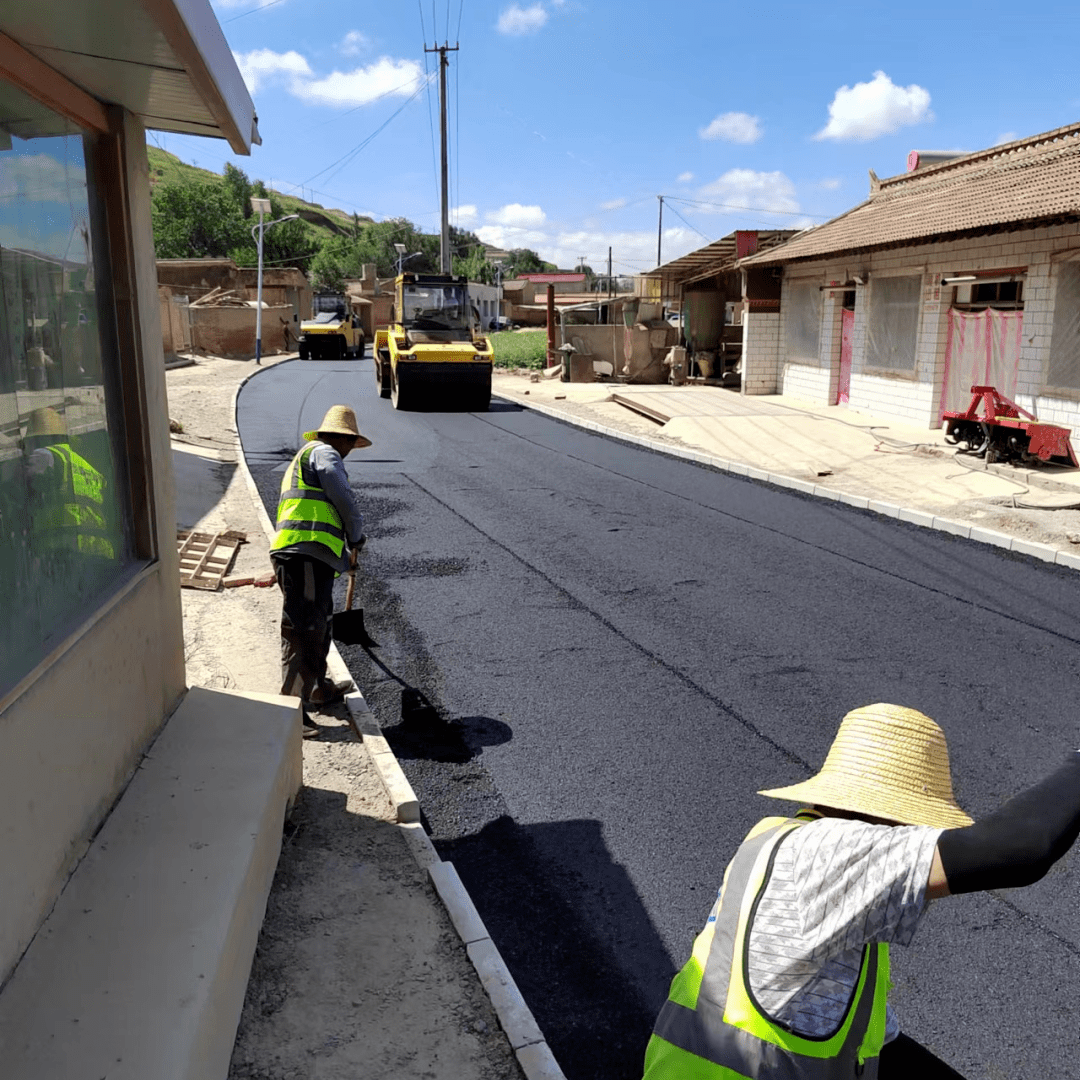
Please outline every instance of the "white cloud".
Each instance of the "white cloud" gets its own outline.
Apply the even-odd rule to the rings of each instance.
[[[6,160],[0,174],[0,199],[7,203],[23,201],[29,204],[51,202],[81,206],[86,204],[85,182],[86,183],[85,167],[66,163],[45,153],[27,155],[19,154]],[[45,216],[49,224],[54,224],[55,215],[51,214]]]
[[[347,33],[342,40],[340,47],[340,51],[346,55],[357,55],[366,50],[370,45],[370,39],[362,31],[354,30]]]
[[[742,112],[729,112],[718,116],[706,127],[699,131],[700,137],[705,140],[723,140],[743,144],[749,144],[757,141],[763,133],[759,123],[759,118]]]
[[[725,213],[738,208],[754,209],[769,212],[796,213],[800,208],[793,182],[780,171],[758,172],[747,169],[731,169],[716,180],[697,190],[700,197],[724,206],[704,208],[713,213]]]
[[[355,106],[367,104],[380,97],[390,94],[405,96],[413,92],[418,81],[424,77],[422,68],[416,61],[383,57],[371,65],[348,72],[335,71],[323,78],[312,81],[297,80],[291,87],[291,93],[304,100],[335,106]]]
[[[237,64],[250,93],[254,96],[262,86],[280,76],[284,76],[294,79],[312,75],[311,69],[306,59],[297,52],[277,53],[272,50],[264,48],[240,54],[234,53]]]
[[[695,177],[695,173],[687,171],[680,174],[677,179],[679,183],[689,183],[693,181]]]
[[[478,209],[475,205],[463,205],[450,210],[451,219],[460,227],[476,222],[479,218]]]
[[[501,13],[497,23],[497,29],[501,33],[513,36],[521,36],[534,33],[544,26],[549,17],[547,11],[541,3],[536,3],[525,9],[515,3]]]
[[[224,9],[249,8],[249,9],[262,8],[269,6],[275,2],[275,0],[216,0],[217,6]]]
[[[626,198],[619,197],[600,204],[602,210],[607,211],[612,211],[626,206],[627,202]]]
[[[1014,141],[1019,137],[1017,133],[1012,131],[1007,131],[998,136],[993,145],[998,146]]]
[[[486,224],[475,231],[484,243],[507,249],[526,247],[536,251],[545,260],[565,269],[578,265],[581,256],[585,255],[587,263],[596,271],[606,270],[608,247],[612,248],[615,274],[629,274],[646,271],[655,267],[657,238],[655,230],[621,231],[540,229],[526,230]],[[662,255],[665,261],[679,257],[704,245],[705,241],[689,228],[664,228]]]
[[[825,190],[837,190],[841,185],[842,181],[838,178],[825,178],[818,182],[818,187]]]
[[[516,203],[506,205],[495,211],[487,213],[486,218],[489,223],[519,229],[537,229],[546,222],[546,215],[540,206],[536,205],[526,206]]]
[[[916,124],[933,118],[930,108],[930,93],[915,83],[905,88],[896,86],[884,72],[879,70],[875,72],[871,82],[839,87],[829,108],[829,123],[815,137],[816,139],[851,140],[868,140],[896,132],[902,127]]]

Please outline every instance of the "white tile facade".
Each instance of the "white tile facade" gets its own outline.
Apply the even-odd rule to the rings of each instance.
[[[849,408],[931,427],[938,427],[947,340],[947,318],[954,294],[953,287],[941,285],[941,277],[965,270],[1019,270],[1026,273],[1024,285],[1024,327],[1017,386],[1017,403],[1049,421],[1080,429],[1080,388],[1068,395],[1046,392],[1045,382],[1054,312],[1057,267],[1064,258],[1080,258],[1080,224],[1066,224],[935,244],[911,246],[864,255],[813,261],[786,267],[780,314],[750,313],[744,327],[743,376],[744,394],[784,393],[819,404],[836,403],[840,347],[841,293],[824,295],[818,367],[787,363],[783,320],[784,300],[790,281],[813,277],[821,284],[842,283],[857,275],[866,275],[867,285],[857,288]],[[922,296],[914,372],[888,373],[867,370],[867,324],[871,291],[877,278],[898,275],[922,275]]]

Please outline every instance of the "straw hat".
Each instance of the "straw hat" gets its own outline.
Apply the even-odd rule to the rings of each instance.
[[[315,430],[304,433],[304,440],[309,441],[316,440],[320,434],[330,434],[355,437],[354,449],[368,447],[372,445],[371,441],[359,433],[355,412],[352,408],[341,405],[334,405],[329,409],[319,427]]]
[[[44,407],[33,410],[29,416],[25,438],[67,436],[67,427],[65,419],[52,407]]]
[[[854,812],[905,824],[952,828],[971,825],[973,820],[958,807],[953,796],[947,747],[943,731],[933,720],[918,711],[881,702],[853,710],[844,717],[820,773],[804,782],[781,788],[759,791],[760,795]]]

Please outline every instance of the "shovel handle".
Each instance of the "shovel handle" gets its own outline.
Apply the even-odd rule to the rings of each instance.
[[[351,610],[352,606],[355,587],[356,568],[357,556],[357,551],[354,547],[351,551],[350,562],[349,579],[346,596],[346,610]]]

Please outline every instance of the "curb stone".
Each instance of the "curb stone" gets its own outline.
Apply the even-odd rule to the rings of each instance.
[[[441,861],[420,819],[419,801],[358,687],[344,698],[352,726],[365,745],[395,810],[400,831],[420,870],[426,871],[458,934],[527,1080],[565,1080],[564,1074],[474,906],[452,863]],[[233,401],[234,437],[238,466],[242,472],[267,539],[271,544],[276,534],[246,461],[237,422],[237,407],[241,390],[251,379],[271,368],[263,368],[248,375],[237,387]],[[335,644],[331,642],[327,666],[334,680],[353,679]]]
[[[1003,533],[938,517],[922,509],[901,507],[887,502],[849,494],[796,478],[729,461],[697,451],[669,445],[647,437],[614,429],[537,402],[495,394],[501,400],[540,413],[558,421],[613,440],[703,465],[731,475],[767,483],[777,487],[798,491],[824,500],[837,502],[934,531],[940,531],[960,538],[990,545],[1069,569],[1080,570],[1080,556],[1043,544],[1025,540]],[[1038,486],[1064,488],[1039,476]],[[1029,472],[1022,472],[1028,483],[1036,483],[1036,478]],[[1013,471],[1001,474],[1014,479]],[[988,471],[998,472],[999,467],[991,466]]]

